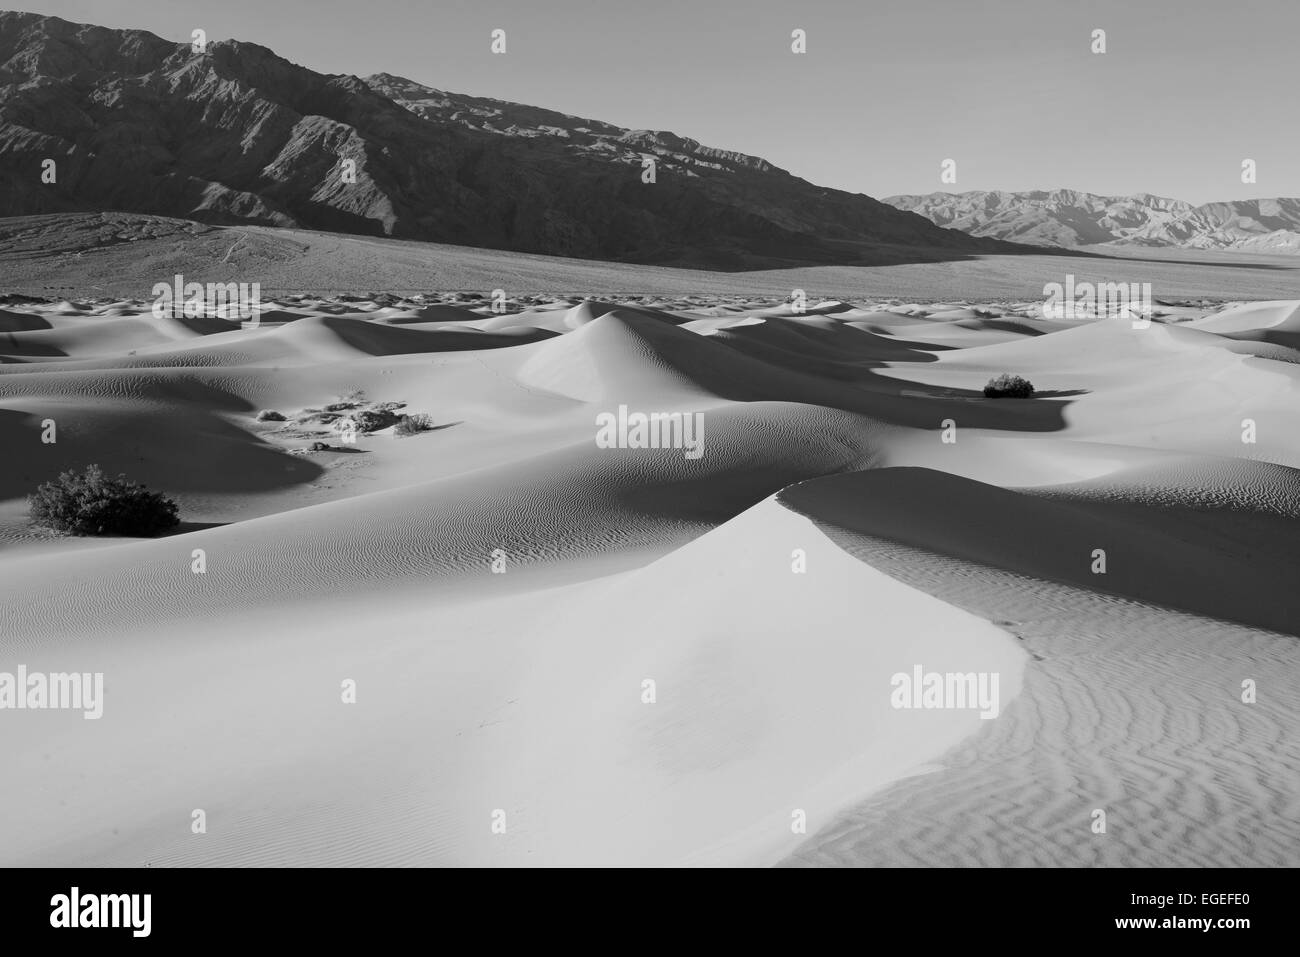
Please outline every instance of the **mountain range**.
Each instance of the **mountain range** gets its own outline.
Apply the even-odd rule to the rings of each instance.
[[[889,196],[883,202],[926,216],[936,224],[981,236],[1040,246],[1069,248],[1102,244],[1218,250],[1232,249],[1260,253],[1300,253],[1300,199],[1290,198],[1244,200],[1197,205],[1144,193],[1130,196],[1104,196],[1062,189],[1049,191],[977,191]]]
[[[817,264],[878,264],[945,260],[1023,249],[936,226],[928,219],[861,195],[816,186],[756,157],[710,148],[675,134],[618,127],[537,108],[438,91],[386,73],[369,78],[323,74],[286,61],[264,46],[233,40],[208,42],[202,51],[138,30],[115,30],[26,13],[2,12],[0,16],[0,215],[109,210],[175,216],[208,223],[287,226],[603,260],[729,270]],[[643,158],[655,158],[655,182],[643,182]],[[41,182],[42,163],[54,159],[55,182]]]

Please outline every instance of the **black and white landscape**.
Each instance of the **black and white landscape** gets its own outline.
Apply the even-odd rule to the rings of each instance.
[[[29,866],[1300,866],[1300,216],[1300,182],[1263,175],[1297,127],[1261,110],[1233,117],[1232,136],[1259,138],[1202,155],[1203,130],[1155,163],[1083,182],[1088,169],[1037,151],[1035,178],[943,137],[950,95],[999,109],[1032,80],[944,91],[918,76],[959,73],[957,5],[903,6],[717,4],[770,46],[720,59],[717,76],[802,69],[790,102],[816,118],[820,96],[849,96],[821,45],[893,22],[901,44],[932,19],[948,39],[866,98],[903,102],[906,126],[829,113],[769,161],[683,125],[673,133],[578,116],[457,89],[437,57],[376,66],[388,38],[425,27],[403,3],[302,15],[328,61],[301,66],[266,43],[260,4],[227,3],[181,27],[190,10],[143,2],[105,26],[74,22],[84,3],[0,15],[0,865]],[[1102,58],[1161,57],[1162,1],[1100,19],[1015,2],[1012,21],[1072,53],[1027,109],[1047,111],[1065,86],[1107,85]],[[628,95],[660,82],[670,109],[692,110],[688,95],[636,51],[636,15],[610,8],[593,37],[630,44],[625,71],[574,72],[573,96],[604,82]],[[498,8],[487,20],[449,9],[441,41],[505,63],[539,41]],[[930,190],[901,175],[871,195],[802,178],[831,152],[924,170]],[[1295,34],[1300,12],[1283,1],[1260,5],[1250,36]],[[583,55],[578,43],[526,62],[539,83]],[[1170,91],[1133,84],[1124,109],[1169,109]],[[723,29],[669,4],[654,14],[675,31]],[[736,97],[739,113],[770,124],[784,123],[775,105]],[[1276,60],[1276,85],[1294,86],[1292,60]],[[1233,38],[1193,19],[1170,29]],[[1163,199],[1199,177],[1202,194]],[[231,40],[203,22],[238,25]]]

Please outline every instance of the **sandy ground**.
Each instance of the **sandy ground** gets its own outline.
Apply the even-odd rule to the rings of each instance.
[[[0,306],[0,670],[104,672],[104,713],[0,711],[6,783],[0,818],[0,864],[313,864],[1299,864],[1300,601],[1293,586],[1300,568],[1300,300],[1161,305],[1148,329],[1117,319],[1053,320],[1032,299],[815,302],[802,315],[770,297],[697,293],[598,299],[513,295],[500,312],[469,297],[279,297],[251,324],[216,315],[155,317],[141,299],[54,300]],[[147,540],[57,538],[28,523],[24,496],[60,471],[95,463],[172,495],[181,506],[181,534]],[[999,710],[895,708],[891,677],[914,669],[999,676]],[[619,410],[702,416],[702,449],[600,447],[596,417]],[[347,444],[328,417],[385,403],[432,416],[432,430],[400,438],[389,425]],[[985,399],[981,386],[1002,371],[1032,379],[1035,399]],[[193,810],[207,813],[207,833],[192,833]],[[1108,813],[1106,834],[1091,830],[1095,809]]]
[[[1041,254],[976,256],[961,260],[872,267],[820,266],[729,273],[589,261],[420,242],[266,227],[210,226],[190,221],[122,213],[88,213],[0,218],[1,291],[48,296],[150,296],[153,283],[180,273],[204,281],[259,282],[266,297],[306,291],[365,295],[457,290],[485,295],[502,288],[511,297],[535,294],[622,296],[626,295],[782,298],[801,288],[810,296],[859,300],[901,297],[920,300],[1042,298],[1045,283],[1062,282],[1068,273],[1090,282],[1151,283],[1153,296],[1166,299],[1289,299],[1300,295],[1300,256],[1115,247]]]

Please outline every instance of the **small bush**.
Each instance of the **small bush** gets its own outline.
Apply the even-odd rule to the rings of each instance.
[[[89,465],[82,475],[71,470],[61,474],[58,479],[41,485],[29,498],[30,516],[37,523],[65,534],[93,536],[116,535],[140,537],[155,536],[180,524],[176,503],[138,484],[127,481],[125,476],[110,478],[96,465]]]
[[[431,430],[433,426],[433,421],[430,415],[420,413],[401,415],[395,427],[395,434],[401,436],[408,436]]]
[[[272,410],[262,410],[257,413],[256,419],[260,422],[271,421],[279,422],[286,421],[286,416],[278,411]]]
[[[1019,376],[1004,373],[991,379],[983,389],[984,396],[993,398],[1000,397],[1029,398],[1034,394],[1034,387],[1029,381]]]
[[[398,420],[398,416],[390,412],[383,412],[372,410],[358,410],[334,423],[333,427],[339,431],[349,431],[354,430],[359,433],[370,433],[395,424]]]
[[[341,415],[337,413],[332,413],[309,409],[304,411],[296,416],[294,420],[296,424],[300,425],[323,424],[327,425],[333,423],[339,419]]]

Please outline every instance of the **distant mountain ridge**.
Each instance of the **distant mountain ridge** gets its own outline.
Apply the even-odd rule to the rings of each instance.
[[[1197,205],[1144,193],[1130,196],[1104,196],[1065,189],[1048,191],[977,191],[889,196],[883,202],[920,214],[939,225],[987,237],[1035,245],[1068,248],[1111,243],[1120,245],[1300,254],[1300,198],[1244,200]]]
[[[671,133],[627,130],[538,108],[441,92],[383,73],[370,79],[319,74],[283,59],[265,47],[240,41],[209,41],[202,52],[139,30],[112,30],[29,13],[0,12],[0,215],[112,211],[158,214],[212,223],[289,226],[591,259],[718,269],[940,261],[1020,248],[938,227],[927,219],[865,196],[815,186],[759,158],[709,147]],[[642,182],[641,156],[656,156],[656,183]],[[42,162],[56,161],[57,181],[41,183]],[[347,160],[355,164],[355,182],[344,176]]]

